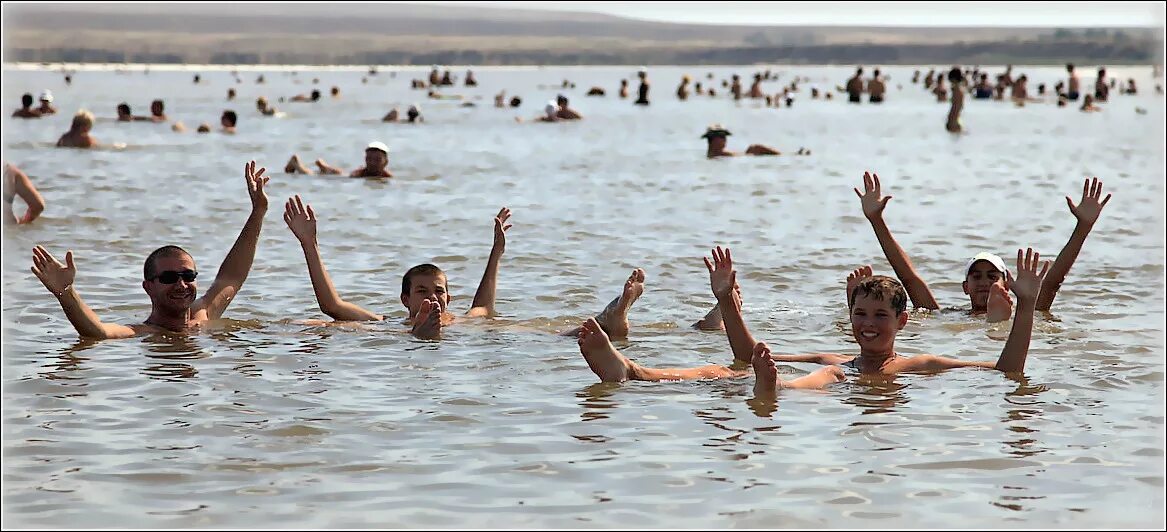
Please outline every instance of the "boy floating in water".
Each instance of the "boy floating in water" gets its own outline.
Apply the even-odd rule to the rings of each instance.
[[[349,174],[350,177],[383,178],[393,177],[387,166],[389,159],[388,148],[383,142],[375,141],[367,145],[365,152],[365,166],[358,168]],[[299,173],[311,175],[312,171],[302,164],[297,154],[293,154],[284,168],[286,173]],[[317,159],[315,162],[322,175],[343,175],[343,170],[328,164],[322,159]]]

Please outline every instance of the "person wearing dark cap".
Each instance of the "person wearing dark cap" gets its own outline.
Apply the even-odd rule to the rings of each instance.
[[[707,139],[707,150],[706,154],[707,158],[727,157],[740,155],[739,153],[726,151],[727,137],[732,134],[722,126],[718,124],[714,124],[708,128],[701,138]],[[745,153],[747,155],[781,155],[778,150],[763,145],[753,144],[748,147]],[[804,151],[800,149],[800,154]]]
[[[11,116],[15,118],[24,118],[28,119],[33,118],[41,118],[41,113],[31,108],[34,101],[31,93],[25,93],[22,97],[22,107],[16,110]]]
[[[383,142],[375,141],[368,144],[365,150],[365,166],[358,168],[349,174],[350,177],[383,178],[393,177],[387,167],[389,159],[388,148]],[[293,155],[285,167],[285,173],[300,173],[312,175],[312,171],[302,164],[297,154]],[[329,165],[322,159],[317,159],[315,163],[319,169],[321,175],[340,175],[344,173],[342,169]]]
[[[582,119],[582,115],[569,107],[569,101],[567,97],[561,94],[557,96],[556,102],[558,106],[558,108],[556,115],[560,120],[575,120]]]

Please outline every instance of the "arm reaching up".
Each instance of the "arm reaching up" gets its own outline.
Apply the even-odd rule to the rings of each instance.
[[[484,273],[472,302],[471,308],[468,312],[467,316],[492,316],[495,312],[494,306],[496,290],[497,274],[500,260],[505,250],[506,240],[505,233],[512,225],[506,223],[511,215],[510,209],[503,207],[494,219],[494,238],[492,247]]]
[[[268,206],[268,199],[264,187],[271,178],[262,176],[266,169],[261,167],[256,171],[256,164],[253,160],[245,164],[244,175],[252,206],[251,212],[233,246],[224,259],[214,281],[199,303],[208,310],[209,319],[216,319],[220,317],[238,292],[248,275],[253,262],[264,216]]]
[[[337,321],[381,321],[384,317],[371,312],[357,305],[343,301],[336,291],[320,256],[317,240],[316,216],[310,205],[305,205],[297,194],[288,200],[285,206],[284,220],[302,246],[309,272],[311,281],[320,310]]]
[[[101,339],[127,338],[136,335],[135,330],[124,325],[102,323],[98,316],[87,306],[73,287],[76,271],[71,250],[67,252],[65,266],[59,262],[40,245],[33,249],[33,262],[32,271],[42,283],[58,300],[68,319],[81,337]]]
[[[1036,310],[1048,311],[1061,285],[1078,255],[1086,239],[1103,208],[1111,198],[1111,194],[1107,194],[1105,198],[1099,201],[1102,193],[1102,182],[1097,177],[1084,181],[1082,198],[1076,207],[1071,198],[1066,195],[1066,202],[1071,212],[1077,219],[1077,223],[1069,239],[1053,263],[1043,284],[1036,305]]]
[[[719,245],[711,252],[713,259],[703,258],[709,274],[711,288],[721,310],[725,329],[735,361],[749,363],[753,356],[753,349],[757,342],[749,331],[742,314],[741,298],[736,279],[736,273],[733,268],[732,258],[729,248],[723,249]]]
[[[1024,370],[1032,333],[1035,305],[1043,285],[1043,281],[1050,267],[1049,261],[1045,261],[1040,273],[1036,271],[1041,256],[1028,247],[1023,257],[1022,250],[1018,250],[1016,269],[1017,277],[1010,286],[1017,297],[1017,302],[1012,329],[1000,356],[995,366],[998,370],[1006,372],[1020,372]]]
[[[863,177],[865,188],[862,194],[857,188],[853,189],[861,200],[863,213],[872,226],[885,256],[903,285],[914,306],[936,310],[940,308],[929,288],[916,271],[906,252],[899,245],[893,237],[882,216],[883,211],[891,196],[881,196],[881,185],[877,174],[865,172]]]

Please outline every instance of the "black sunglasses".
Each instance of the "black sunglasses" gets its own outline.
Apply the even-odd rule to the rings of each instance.
[[[151,279],[156,280],[164,284],[175,284],[180,278],[187,283],[193,283],[198,275],[197,271],[187,269],[182,271],[162,271]]]

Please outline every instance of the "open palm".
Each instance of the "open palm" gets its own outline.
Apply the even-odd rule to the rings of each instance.
[[[1092,225],[1100,215],[1102,209],[1111,198],[1112,194],[1107,194],[1105,198],[1100,201],[1103,186],[1101,181],[1095,176],[1092,180],[1088,179],[1084,180],[1083,191],[1082,197],[1078,205],[1075,205],[1070,197],[1066,196],[1067,204],[1072,214],[1077,218],[1080,223],[1088,224]]]
[[[66,253],[66,264],[62,264],[58,261],[42,246],[36,246],[33,250],[33,265],[31,270],[48,290],[56,295],[61,293],[74,282],[76,271],[71,250]]]
[[[310,205],[305,205],[302,201],[300,197],[297,195],[288,200],[285,206],[284,220],[298,240],[302,242],[315,242],[317,232],[316,221],[316,217]]]

